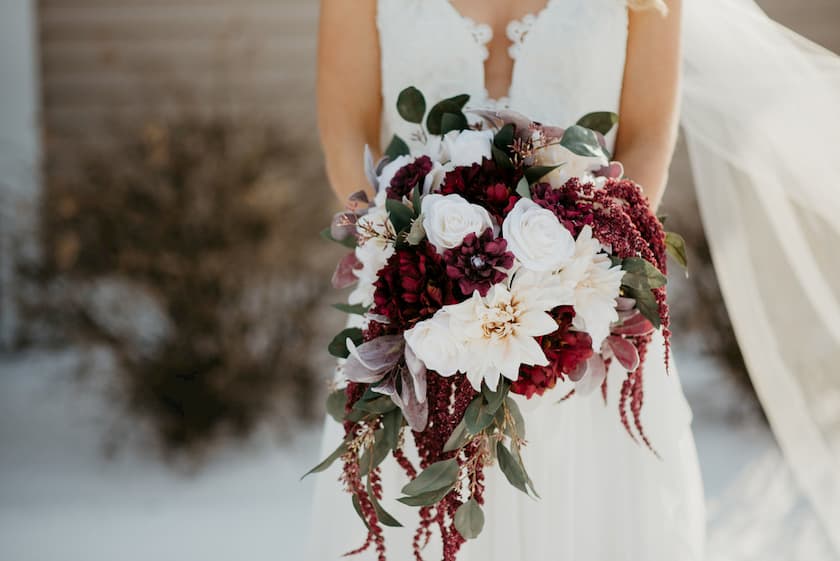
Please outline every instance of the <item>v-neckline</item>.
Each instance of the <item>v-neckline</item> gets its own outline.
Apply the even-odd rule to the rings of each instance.
[[[551,7],[555,0],[547,0],[545,5],[539,11],[527,13],[520,17],[511,19],[504,25],[505,33],[510,43],[506,50],[508,56],[512,61],[511,71],[509,80],[504,96],[496,98],[490,95],[487,85],[486,63],[490,55],[487,46],[492,40],[494,36],[493,26],[485,22],[480,22],[461,13],[451,0],[441,0],[447,5],[454,17],[459,19],[482,52],[482,58],[480,66],[482,87],[485,99],[495,105],[501,105],[509,102],[516,76],[518,56],[530,32]]]

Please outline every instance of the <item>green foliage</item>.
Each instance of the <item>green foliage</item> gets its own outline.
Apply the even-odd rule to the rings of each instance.
[[[457,531],[466,539],[473,539],[479,536],[483,528],[485,520],[483,511],[478,503],[474,498],[470,498],[467,502],[461,505],[457,510],[454,519],[454,524]]]
[[[426,102],[424,96],[417,88],[411,86],[400,92],[397,101],[397,109],[402,118],[409,122],[417,124],[421,123],[426,110]]]
[[[593,112],[585,115],[580,119],[578,120],[577,125],[596,131],[604,135],[608,134],[618,122],[618,116],[616,113],[608,112]]]

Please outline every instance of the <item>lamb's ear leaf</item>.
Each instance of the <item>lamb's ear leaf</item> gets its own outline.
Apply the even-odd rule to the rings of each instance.
[[[618,123],[618,114],[611,112],[593,112],[585,115],[578,120],[577,125],[596,131],[604,135],[608,134],[611,129]]]
[[[480,534],[483,528],[485,520],[483,511],[478,503],[474,498],[470,498],[467,502],[461,505],[457,510],[454,519],[454,524],[457,531],[466,539],[474,539]]]
[[[384,154],[386,156],[391,160],[404,155],[409,155],[410,151],[408,146],[403,139],[394,134]]]
[[[425,114],[426,108],[426,102],[424,96],[416,87],[410,86],[401,91],[397,100],[397,109],[402,118],[409,122],[417,124],[421,123]]]
[[[348,451],[347,442],[343,440],[340,445],[325,459],[301,477],[301,480],[311,474],[322,472],[329,468],[334,462]]]

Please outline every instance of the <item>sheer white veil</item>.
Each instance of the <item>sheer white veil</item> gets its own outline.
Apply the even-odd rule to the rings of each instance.
[[[684,0],[684,65],[682,119],[705,230],[723,294],[750,376],[776,437],[797,482],[840,556],[840,57],[799,36],[768,18],[752,0]]]

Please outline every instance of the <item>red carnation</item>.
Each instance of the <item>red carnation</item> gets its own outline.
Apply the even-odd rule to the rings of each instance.
[[[463,295],[468,296],[477,290],[484,297],[491,286],[503,281],[507,276],[505,269],[510,269],[514,262],[514,255],[507,251],[507,242],[502,238],[495,239],[492,229],[487,228],[480,237],[472,233],[465,237],[460,246],[445,251],[446,273],[452,279],[458,282],[458,286]]]
[[[388,199],[402,200],[404,196],[410,196],[416,185],[420,184],[424,181],[426,176],[431,170],[433,166],[431,159],[425,155],[419,157],[412,162],[404,166],[398,170],[392,179],[386,191]]]
[[[571,330],[572,319],[574,318],[574,310],[569,305],[553,309],[552,315],[559,325],[558,329],[550,334],[540,337],[539,342],[549,362],[549,366],[531,366],[523,365],[520,370],[519,377],[511,386],[511,391],[529,398],[541,394],[555,386],[558,380],[563,380],[565,376],[575,370],[579,364],[593,356],[592,341],[589,335],[583,332]]]
[[[564,226],[577,238],[584,225],[593,225],[594,218],[593,201],[593,185],[587,183],[581,184],[577,178],[573,178],[557,189],[546,183],[540,183],[532,186],[532,199],[541,206],[553,211]]]
[[[521,170],[500,168],[493,160],[484,158],[480,164],[476,163],[470,166],[459,166],[446,174],[440,188],[441,194],[459,194],[469,202],[484,206],[500,223],[513,207],[519,196],[515,191],[515,187],[521,176]]]
[[[420,320],[430,317],[444,305],[456,303],[451,280],[447,276],[445,270],[446,264],[433,246],[424,240],[418,247],[397,249],[379,273],[379,277],[375,283],[374,302],[372,313],[382,315],[388,318],[393,326],[407,329]]]

